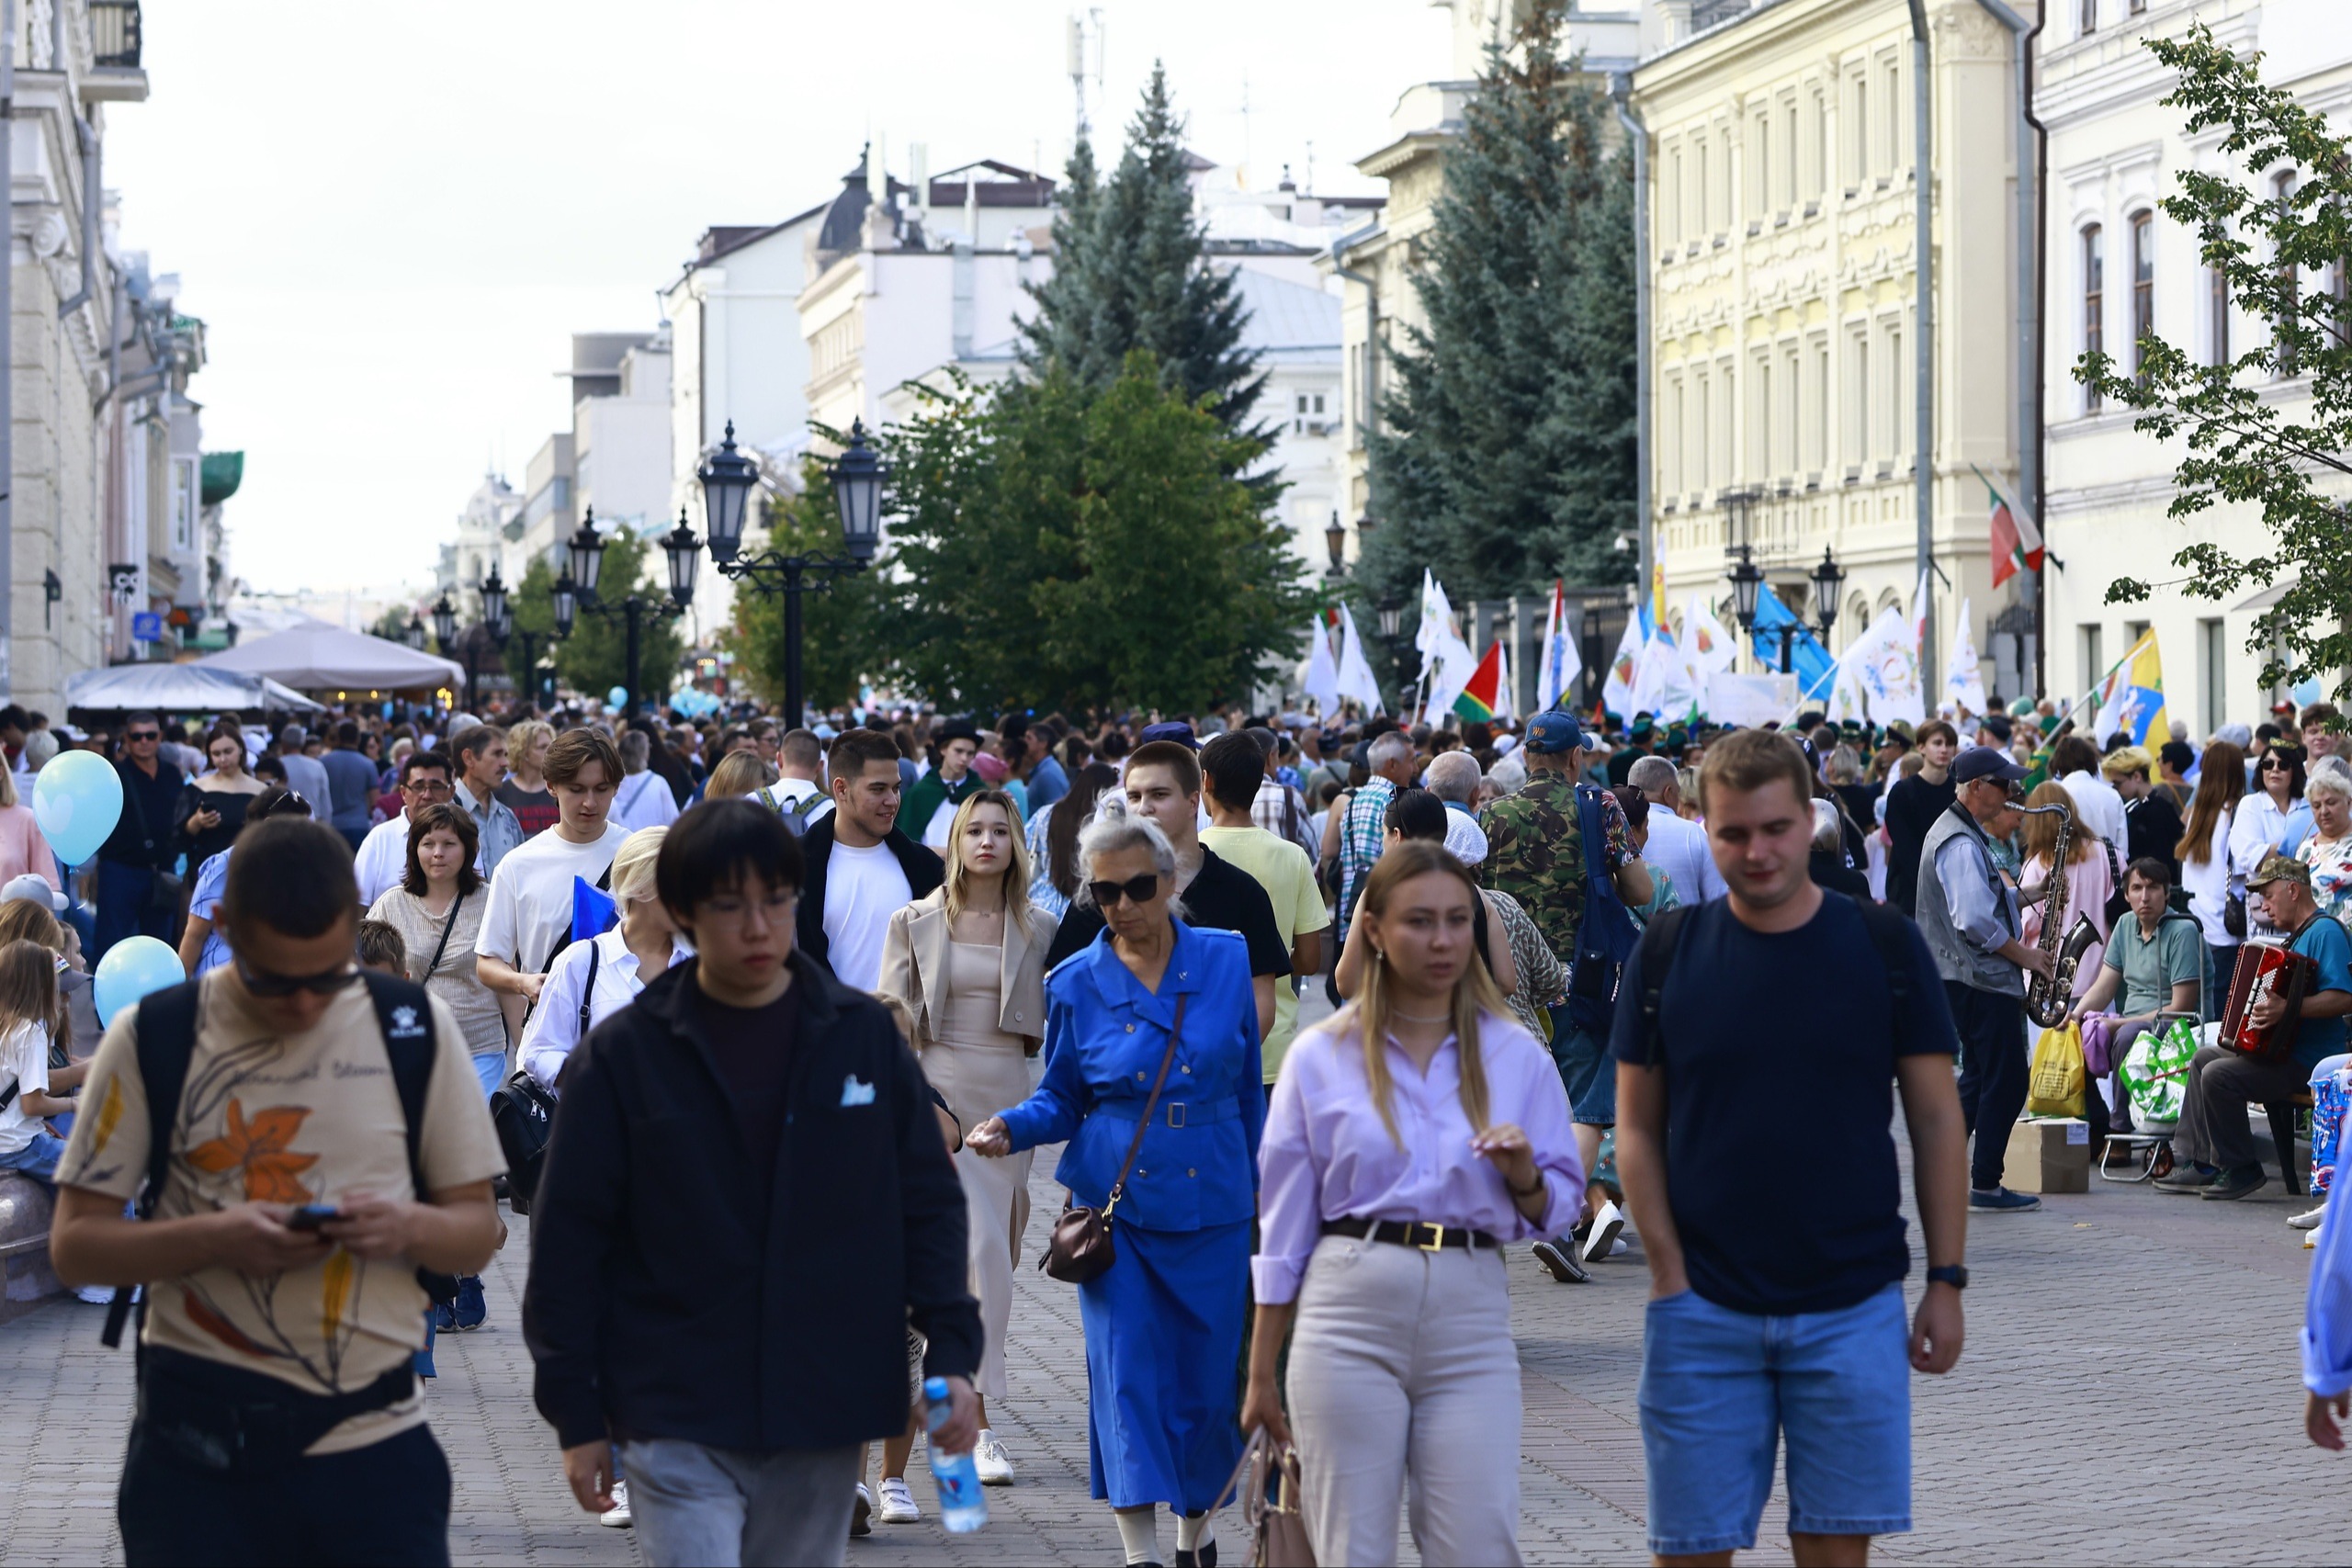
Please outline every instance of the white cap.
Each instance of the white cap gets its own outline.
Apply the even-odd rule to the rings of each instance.
[[[21,900],[40,903],[55,912],[62,913],[70,906],[65,893],[52,887],[38,874],[27,873],[11,879],[4,886],[0,886],[0,903]]]

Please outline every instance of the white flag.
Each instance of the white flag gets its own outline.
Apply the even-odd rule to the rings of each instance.
[[[1660,626],[1643,648],[1631,701],[1635,713],[1646,711],[1664,718],[1681,718],[1689,713],[1696,699],[1695,682],[1686,655],[1676,644],[1668,629]]]
[[[1318,615],[1311,622],[1308,637],[1309,653],[1303,682],[1304,694],[1317,704],[1318,711],[1327,720],[1338,713],[1340,702],[1340,683],[1331,651],[1328,629],[1322,616]]]
[[[1441,583],[1425,568],[1420,620],[1416,633],[1415,647],[1423,656],[1421,674],[1425,680],[1430,673],[1431,662],[1443,641],[1449,637],[1459,640],[1450,600]]]
[[[1337,690],[1340,698],[1357,700],[1368,713],[1381,713],[1383,706],[1378,683],[1364,655],[1362,643],[1350,609],[1343,602],[1340,608],[1341,626],[1341,643],[1337,675]]]
[[[1603,702],[1606,708],[1630,722],[1636,710],[1634,699],[1644,651],[1644,643],[1639,617],[1630,615],[1604,682]]]
[[[1688,660],[1702,678],[1698,683],[1703,689],[1703,676],[1729,670],[1736,660],[1737,642],[1723,625],[1702,594],[1693,593],[1690,599],[1684,624],[1684,639]]]
[[[1569,705],[1582,668],[1574,633],[1567,624],[1563,585],[1556,580],[1539,659],[1536,697],[1538,712]]]
[[[1849,650],[1840,666],[1848,667],[1868,698],[1871,718],[1883,724],[1898,718],[1917,726],[1926,718],[1925,697],[1914,634],[1917,623],[1908,621],[1895,607],[1890,605]]]
[[[1497,695],[1493,709],[1493,718],[1498,721],[1509,721],[1514,715],[1515,702],[1509,638],[1497,641],[1498,671]]]
[[[1452,711],[1453,703],[1476,673],[1479,660],[1470,649],[1448,626],[1435,641],[1428,655],[1428,684],[1423,711],[1424,722],[1430,722],[1429,716],[1442,716]]]
[[[1978,653],[1973,639],[1970,600],[1962,599],[1957,627],[1952,644],[1943,691],[1944,700],[1955,704],[1969,713],[1984,713],[1986,704]]]

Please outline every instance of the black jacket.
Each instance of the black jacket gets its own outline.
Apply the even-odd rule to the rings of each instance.
[[[128,760],[114,762],[125,795],[118,823],[98,851],[99,860],[140,868],[164,869],[175,863],[181,850],[175,810],[186,778],[178,768],[161,759],[152,778]]]
[[[729,1449],[834,1448],[902,1433],[908,1421],[907,1324],[928,1337],[927,1373],[971,1376],[981,1359],[982,1327],[967,1280],[966,1198],[940,1134],[923,1073],[880,1005],[797,953],[790,960],[801,1011],[765,1237],[743,1196],[755,1178],[695,1007],[696,964],[673,967],[585,1039],[571,1064],[535,1205],[522,1325],[536,1365],[535,1401],[566,1447],[607,1437],[674,1438]]]
[[[835,812],[827,812],[809,827],[802,841],[806,866],[797,915],[797,946],[830,967],[829,942],[823,925],[825,888],[831,852],[835,843]],[[944,878],[942,858],[894,828],[884,840],[909,880],[911,899],[922,899],[941,886]]]

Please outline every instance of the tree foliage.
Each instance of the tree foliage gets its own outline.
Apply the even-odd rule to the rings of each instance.
[[[2245,555],[2207,539],[2188,544],[2171,558],[2183,576],[2162,583],[2120,577],[2107,590],[2108,604],[2140,603],[2158,588],[2178,588],[2199,599],[2222,600],[2276,585],[2279,596],[2256,617],[2246,646],[2264,657],[2264,683],[2293,682],[2322,671],[2337,671],[2336,695],[2352,695],[2352,517],[2339,495],[2352,467],[2352,315],[2331,284],[2352,261],[2352,145],[2330,130],[2324,116],[2260,79],[2258,56],[2238,57],[2199,24],[2180,39],[2151,39],[2147,45],[2180,81],[2163,104],[2187,111],[2186,134],[2199,141],[2218,130],[2222,168],[2182,170],[2179,191],[2159,203],[2167,217],[2197,233],[2203,265],[2224,275],[2236,311],[2264,324],[2253,347],[2214,365],[2151,333],[2136,343],[2136,370],[2100,352],[2083,355],[2075,375],[2101,397],[2137,412],[2135,430],[2185,445],[2169,515],[2187,521],[2222,502],[2258,507],[2269,540]],[[2285,375],[2307,378],[2309,404],[2281,399],[2271,389]],[[2282,195],[2271,172],[2294,175]]]
[[[1268,442],[1271,433],[1250,429],[1250,418],[1266,380],[1242,340],[1248,316],[1232,273],[1203,259],[1204,226],[1196,214],[1182,141],[1186,123],[1175,112],[1162,68],[1156,64],[1119,164],[1106,181],[1098,179],[1091,146],[1081,137],[1069,163],[1054,230],[1054,272],[1045,283],[1030,286],[1038,310],[1022,328],[1021,361],[1034,381],[1057,366],[1083,389],[1101,393],[1124,378],[1132,351],[1153,354],[1164,378],[1190,404],[1203,401],[1231,430]]]
[[[894,542],[880,630],[904,680],[948,707],[1131,705],[1181,712],[1246,694],[1270,656],[1292,656],[1310,605],[1281,529],[1267,518],[1257,491],[1236,478],[1263,449],[1226,428],[1209,405],[1168,386],[1154,357],[1138,350],[1109,387],[1091,392],[1057,361],[1037,380],[930,390],[921,415],[886,433]]]
[[[802,594],[804,698],[821,710],[854,702],[863,678],[880,673],[885,661],[876,619],[883,587],[876,570],[831,579],[813,573],[807,580],[812,591]],[[771,548],[782,554],[841,558],[845,553],[830,478],[822,463],[811,457],[802,462],[799,494],[778,497],[766,504],[763,526],[745,539],[747,555]],[[735,656],[735,670],[765,701],[780,704],[785,698],[786,606],[782,593],[760,593],[748,582],[737,584],[730,624],[719,634],[720,645]]]
[[[1605,93],[1559,50],[1566,0],[1535,0],[1508,46],[1495,49],[1444,163],[1444,185],[1413,281],[1429,324],[1394,350],[1392,387],[1370,445],[1374,520],[1358,578],[1369,598],[1413,603],[1423,568],[1433,570],[1457,601],[1532,592],[1555,576],[1591,585],[1628,580],[1634,562],[1612,543],[1634,529],[1637,471],[1634,210],[1631,157],[1622,150]]]
[[[616,612],[607,617],[581,607],[570,637],[554,640],[553,573],[545,556],[533,558],[521,582],[510,591],[510,612],[516,626],[543,637],[542,647],[551,646],[558,680],[581,694],[601,699],[611,688],[628,682],[627,627],[616,608],[632,589],[649,602],[666,599],[666,575],[653,546],[624,528],[610,536],[600,570],[600,599]],[[665,695],[678,684],[685,647],[675,620],[649,612],[641,617],[640,697]],[[519,639],[510,644],[511,657],[519,664]]]

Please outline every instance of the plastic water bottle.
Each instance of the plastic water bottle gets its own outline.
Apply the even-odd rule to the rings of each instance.
[[[929,1467],[937,1490],[944,1527],[952,1534],[977,1531],[988,1522],[988,1506],[970,1451],[950,1456],[941,1451],[934,1443],[929,1450]],[[951,1416],[949,1386],[944,1378],[927,1378],[923,1384],[927,1430],[934,1434]]]

